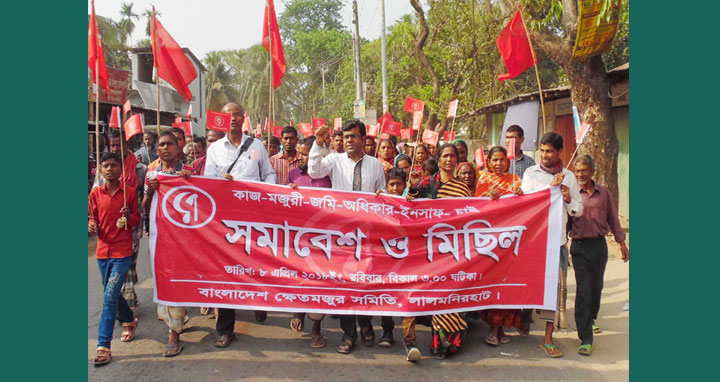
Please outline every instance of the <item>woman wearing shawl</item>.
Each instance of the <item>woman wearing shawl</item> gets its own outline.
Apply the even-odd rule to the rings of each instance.
[[[392,161],[396,154],[395,145],[388,139],[382,139],[379,143],[377,151],[378,158],[382,166],[385,173],[390,169],[394,167]]]
[[[457,150],[454,145],[447,143],[441,146],[439,150],[439,171],[435,176],[426,178],[420,182],[420,173],[416,171],[411,172],[410,185],[407,198],[410,200],[415,197],[422,198],[472,197],[469,188],[462,182],[455,178],[454,173],[457,163]],[[458,353],[467,328],[467,323],[460,313],[433,314],[431,330],[432,335],[431,350],[433,357],[443,359],[448,355]]]
[[[456,170],[456,175],[457,179],[464,183],[470,189],[471,195],[475,195],[476,184],[478,176],[477,177],[477,172],[472,164],[468,162],[461,162],[458,166]]]

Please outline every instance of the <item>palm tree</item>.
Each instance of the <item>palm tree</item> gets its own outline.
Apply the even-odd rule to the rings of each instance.
[[[145,29],[146,33],[147,36],[151,36],[150,30],[152,14],[153,10],[152,9],[148,9],[143,12],[143,16],[147,18],[146,31]],[[162,15],[162,13],[156,10],[155,13],[155,17],[158,17]]]
[[[122,3],[120,15],[124,17],[121,21],[121,26],[128,37],[131,45],[132,45],[132,38],[131,36],[135,28],[135,25],[132,20],[139,20],[139,15],[133,12],[132,8],[134,4],[131,2],[127,3]]]
[[[236,101],[237,97],[237,90],[231,74],[221,52],[213,51],[207,54],[204,61],[207,68],[207,97],[206,104],[211,109],[217,110],[229,101]]]

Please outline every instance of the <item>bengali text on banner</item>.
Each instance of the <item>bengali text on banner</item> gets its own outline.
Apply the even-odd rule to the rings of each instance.
[[[419,199],[409,203],[400,197],[314,188],[292,189],[285,186],[193,176],[187,179],[174,176],[159,176],[160,186],[153,199],[151,213],[150,248],[154,274],[156,302],[173,306],[205,306],[272,311],[405,316],[495,308],[556,308],[562,198],[558,186],[521,196],[507,196],[495,201],[484,198]]]

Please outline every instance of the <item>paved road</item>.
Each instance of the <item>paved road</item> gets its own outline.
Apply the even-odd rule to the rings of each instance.
[[[596,336],[594,353],[590,358],[576,354],[578,344],[572,310],[575,289],[573,272],[569,270],[568,317],[568,331],[556,331],[556,343],[566,355],[560,359],[546,358],[538,346],[544,332],[544,325],[536,318],[530,337],[522,337],[510,330],[512,343],[498,347],[491,347],[482,342],[488,328],[483,322],[473,322],[461,354],[441,361],[428,357],[430,330],[418,325],[418,339],[424,358],[415,365],[406,361],[400,343],[402,327],[396,318],[395,343],[393,348],[365,347],[360,343],[350,355],[342,355],[335,352],[342,333],[337,319],[325,319],[323,323],[328,345],[321,349],[310,349],[310,320],[306,322],[304,333],[295,333],[289,329],[290,314],[270,313],[266,322],[261,324],[254,322],[251,312],[238,311],[235,331],[237,338],[226,350],[213,347],[215,337],[214,320],[200,315],[197,307],[189,310],[190,319],[181,337],[186,349],[176,358],[163,358],[161,354],[167,339],[167,326],[156,319],[156,305],[152,301],[152,283],[146,237],[142,241],[138,267],[140,282],[137,291],[140,303],[136,313],[140,320],[136,339],[128,344],[120,342],[120,327],[116,326],[112,345],[113,359],[110,364],[100,368],[93,367],[101,305],[100,281],[96,261],[93,256],[88,256],[88,379],[92,381],[321,381],[346,381],[379,380],[387,382],[424,381],[629,381],[629,311],[622,310],[629,297],[629,267],[619,259],[617,245],[611,244],[611,258],[606,272],[602,306],[599,321],[605,332]],[[374,318],[376,336],[380,335],[379,318]],[[500,352],[518,356],[503,356]]]

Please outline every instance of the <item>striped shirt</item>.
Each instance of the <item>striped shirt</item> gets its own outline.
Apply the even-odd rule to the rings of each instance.
[[[277,178],[277,184],[285,185],[290,184],[288,180],[290,171],[295,168],[299,167],[299,159],[297,154],[293,160],[288,160],[287,156],[286,156],[284,151],[282,151],[275,155],[270,158],[270,162],[272,166],[275,171]]]
[[[452,179],[445,183],[441,182],[440,172],[433,177],[426,177],[421,183],[418,188],[418,198],[429,198],[433,199],[451,197],[472,197],[471,193],[468,187],[462,182],[456,179]]]

